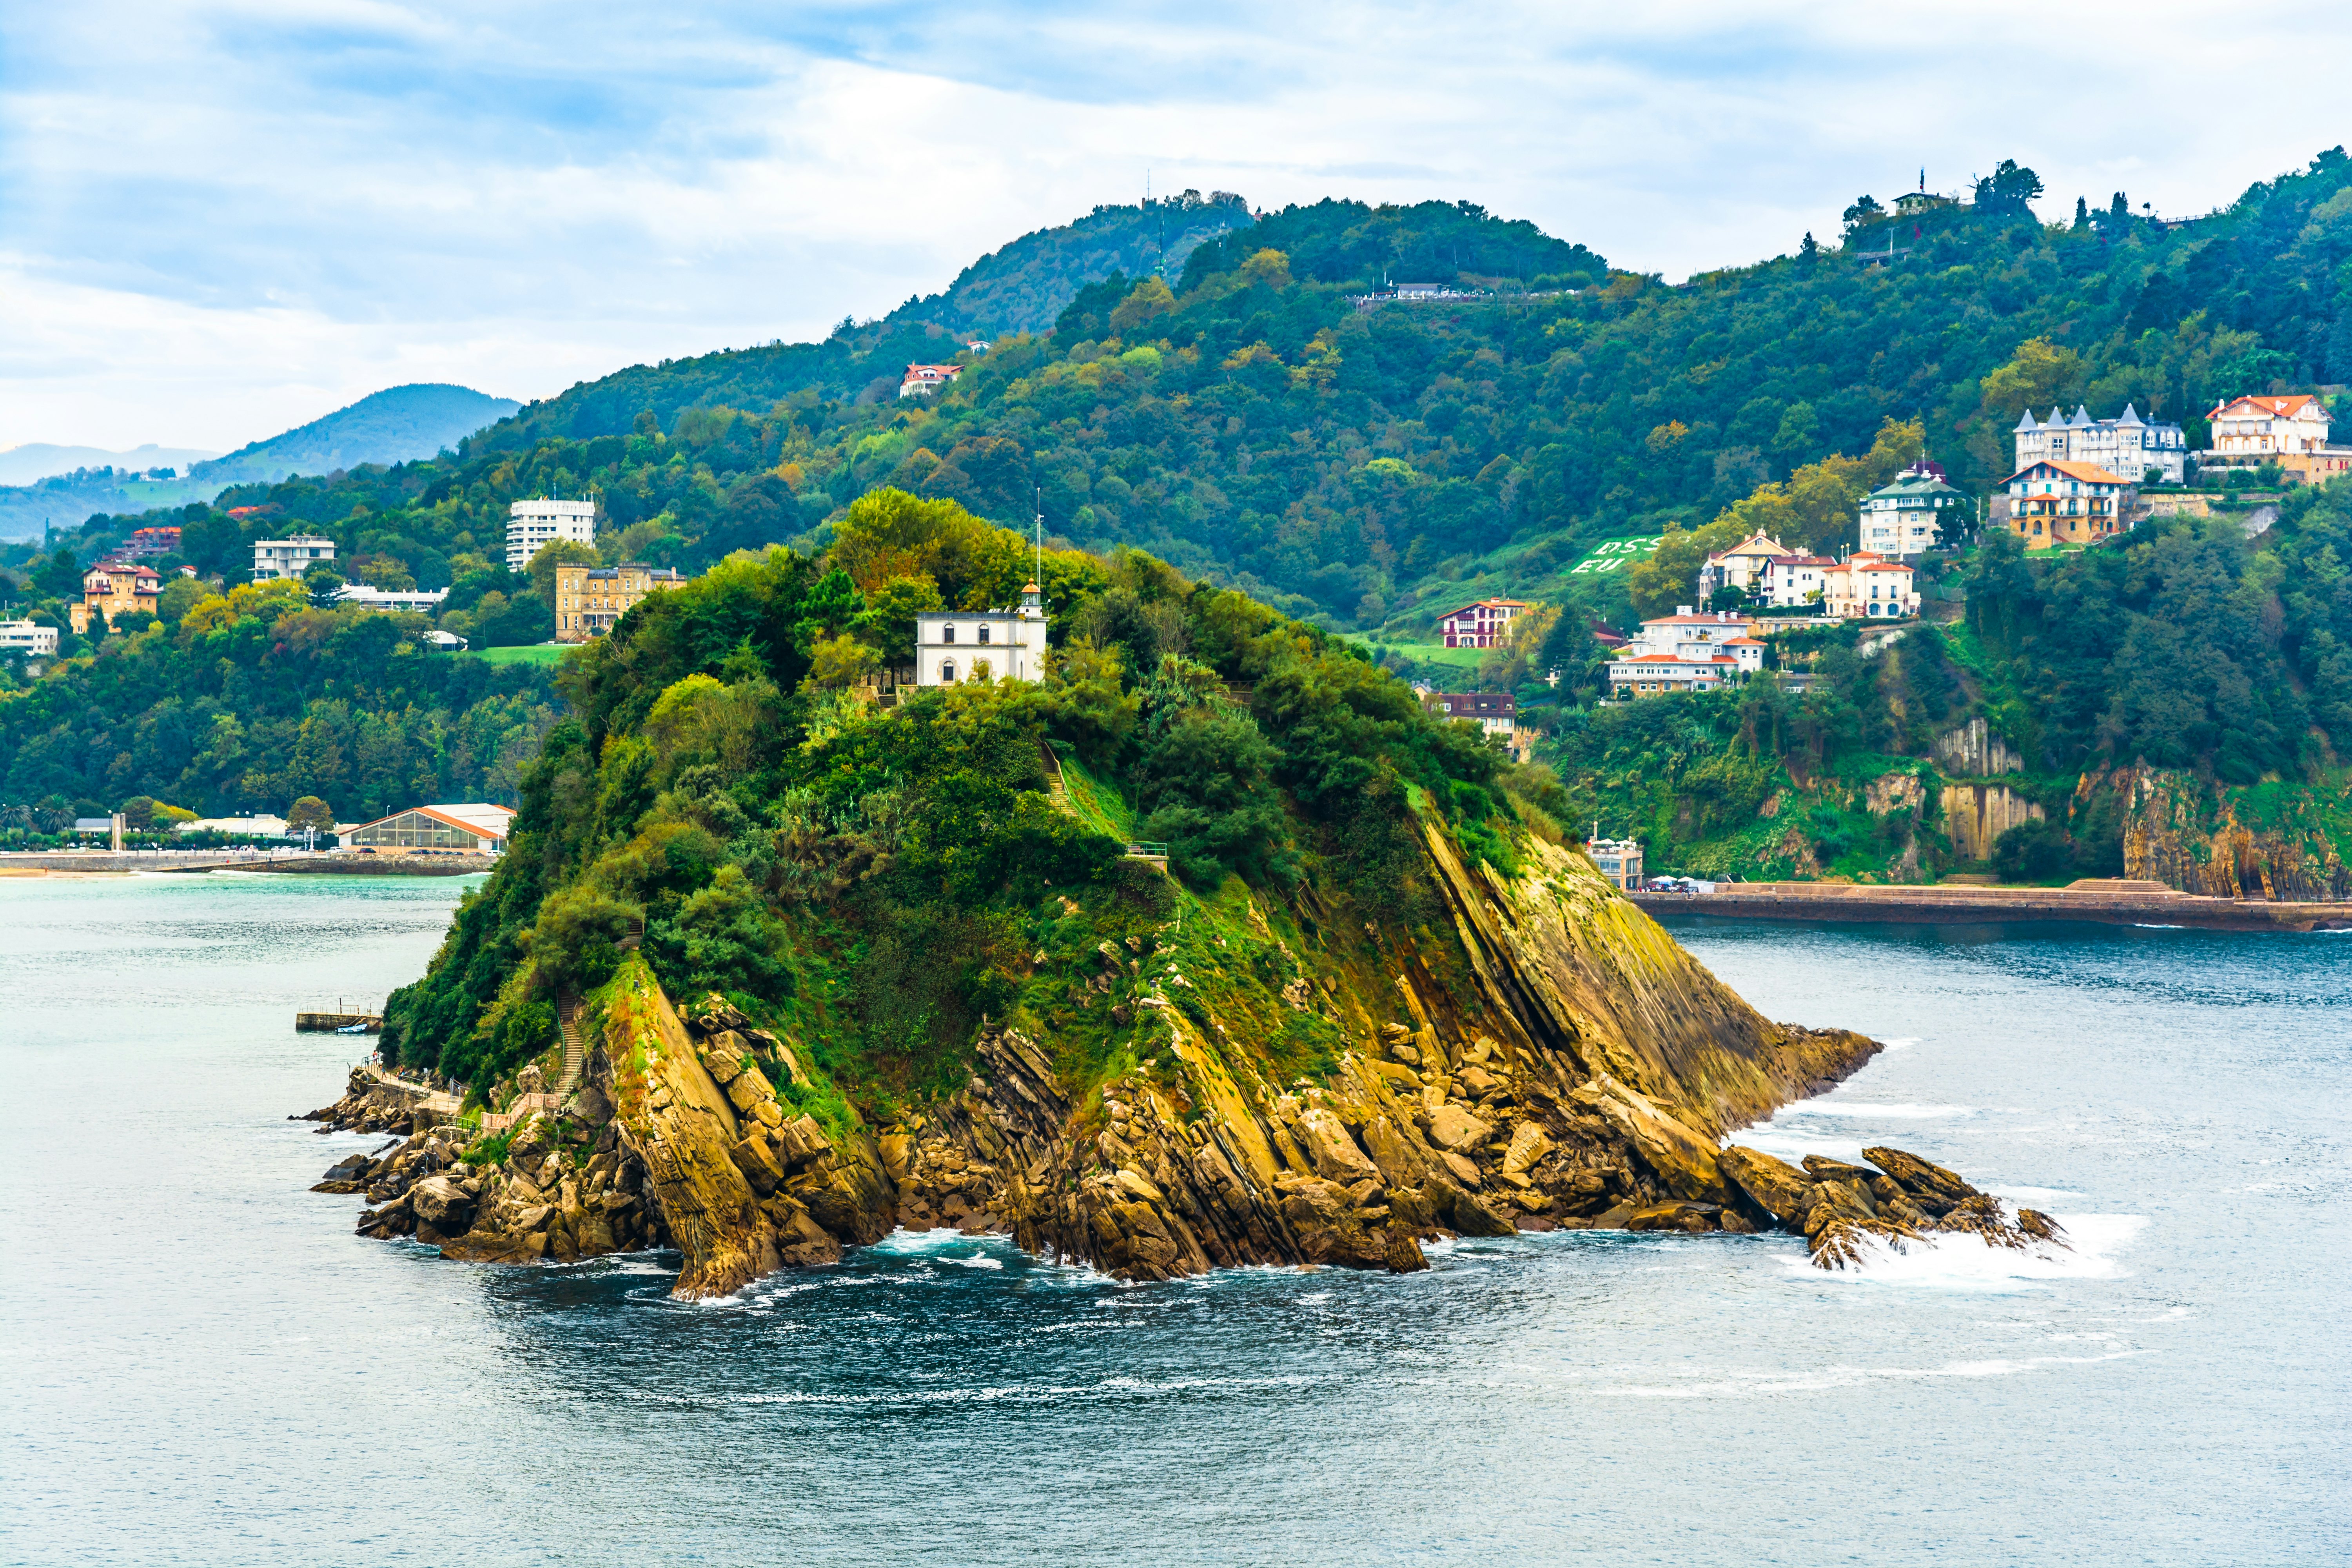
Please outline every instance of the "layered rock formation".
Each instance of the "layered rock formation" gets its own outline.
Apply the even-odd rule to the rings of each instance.
[[[451,1131],[429,1125],[343,1176],[373,1200],[361,1230],[438,1243],[451,1258],[558,1261],[634,1247],[675,1246],[683,1256],[679,1295],[720,1295],[775,1268],[828,1262],[899,1225],[1008,1235],[1027,1250],[1144,1280],[1252,1263],[1317,1263],[1403,1271],[1425,1267],[1422,1243],[1447,1236],[1601,1226],[1743,1231],[1804,1223],[1822,1202],[1765,1204],[1740,1177],[1747,1156],[1719,1150],[1722,1135],[1843,1079],[1879,1047],[1858,1035],[1770,1024],[1739,1000],[1572,852],[1533,842],[1520,876],[1465,865],[1449,837],[1431,827],[1424,845],[1449,931],[1367,931],[1304,956],[1273,938],[1295,967],[1274,1020],[1205,1007],[1173,926],[1101,948],[1096,994],[1134,1019],[1132,1065],[1088,1083],[1060,1061],[1052,1040],[1002,1024],[981,1031],[961,1088],[869,1124],[829,1087],[803,1043],[762,1029],[715,995],[679,1014],[635,955],[599,996],[583,1085],[561,1111],[460,1150]],[[1325,1072],[1281,1076],[1272,1036],[1305,1019],[1347,1038]],[[339,1125],[383,1125],[383,1087],[355,1079],[352,1096],[319,1116]],[[1837,1211],[1850,1224],[1910,1224],[1907,1211]],[[1274,937],[1254,901],[1248,919]]]
[[[2076,788],[2078,806],[2104,788],[2124,795],[2124,860],[2126,878],[2159,881],[2183,891],[2214,897],[2296,901],[2342,900],[2352,897],[2352,868],[2347,868],[2339,846],[2352,840],[2352,809],[2340,784],[2284,789],[2242,789],[2219,785],[2177,770],[2126,768],[2084,774]]]
[[[1860,1262],[1873,1239],[1901,1248],[1906,1242],[1941,1233],[1971,1235],[1990,1245],[2016,1248],[2064,1245],[2062,1228],[2045,1214],[2020,1207],[2012,1216],[2000,1203],[1944,1168],[1902,1151],[1875,1146],[1863,1152],[1876,1169],[1807,1155],[1801,1171],[1759,1151],[1736,1146],[1722,1151],[1717,1163],[1742,1207],[1769,1225],[1806,1236],[1816,1266],[1837,1269]]]

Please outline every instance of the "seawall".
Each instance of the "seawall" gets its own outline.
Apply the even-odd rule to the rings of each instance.
[[[2352,928],[2352,902],[2293,902],[2216,898],[2187,894],[2151,882],[2093,881],[2059,889],[1973,885],[1876,886],[1812,883],[1752,883],[1720,885],[1715,894],[1634,894],[1633,900],[1651,914],[1696,914],[1780,920],[1930,923],[2005,921],[2070,921],[2129,925],[2163,925],[2226,930],[2304,931]]]

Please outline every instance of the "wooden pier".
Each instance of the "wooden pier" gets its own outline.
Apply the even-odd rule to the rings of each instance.
[[[376,1034],[383,1030],[382,1015],[362,1013],[297,1012],[295,1026],[298,1032],[335,1032],[355,1026],[366,1033]]]

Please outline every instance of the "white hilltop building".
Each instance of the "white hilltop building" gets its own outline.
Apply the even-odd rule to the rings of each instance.
[[[922,687],[951,686],[977,679],[1041,681],[1045,674],[1047,623],[1039,585],[1034,580],[1024,586],[1018,607],[968,611],[927,612],[917,616],[917,685]]]
[[[536,498],[511,502],[506,539],[506,560],[509,572],[525,571],[534,552],[550,542],[561,538],[593,548],[595,504],[592,502]]]
[[[2155,483],[2176,485],[2185,483],[2187,450],[2181,425],[2144,421],[2128,402],[2120,417],[2095,421],[2083,405],[2069,417],[2053,405],[2048,421],[2037,422],[2029,408],[2014,428],[2015,470],[2021,471],[2039,461],[2071,461],[2093,464],[2134,484]]]

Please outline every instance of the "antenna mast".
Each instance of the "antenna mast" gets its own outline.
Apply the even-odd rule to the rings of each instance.
[[[1035,575],[1034,580],[1042,596],[1043,582],[1042,561],[1042,521],[1043,516],[1042,495],[1042,483],[1035,489]]]

